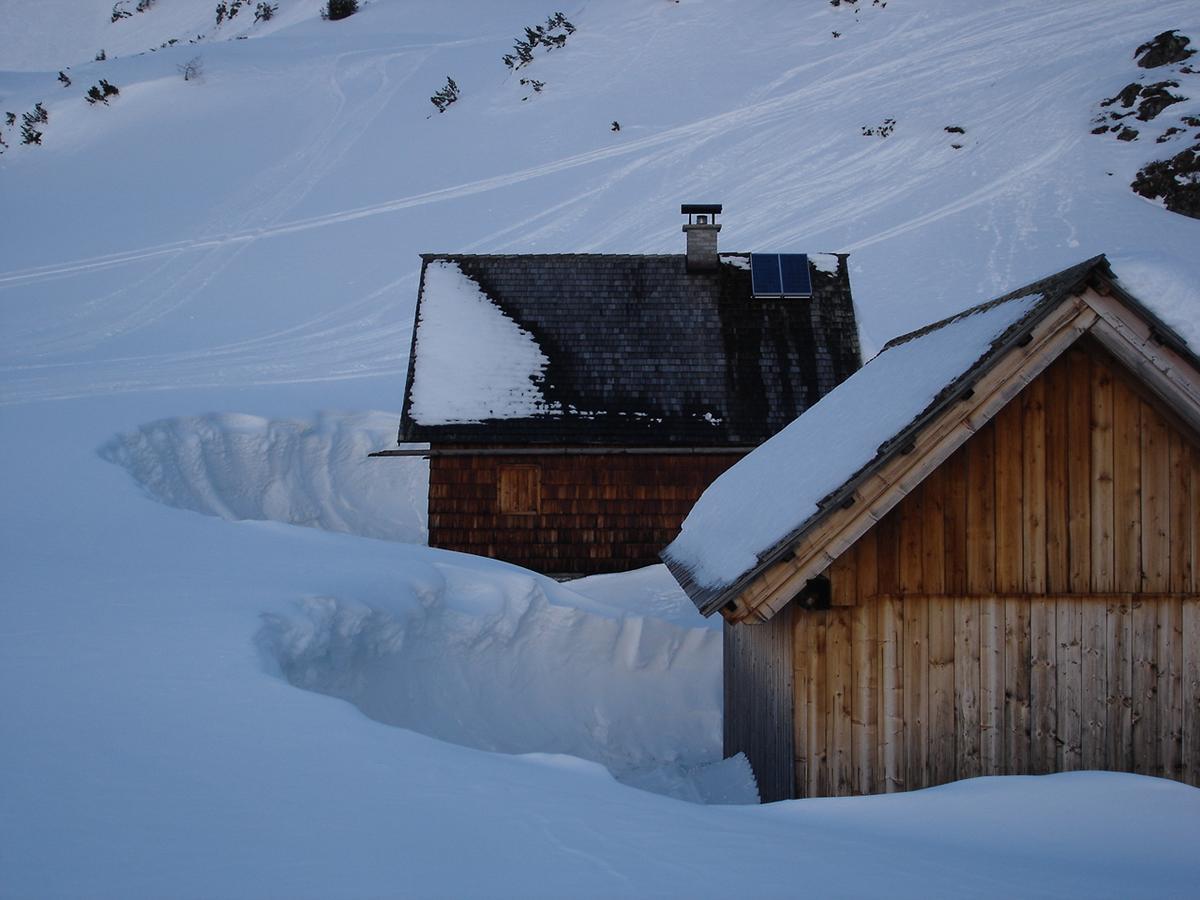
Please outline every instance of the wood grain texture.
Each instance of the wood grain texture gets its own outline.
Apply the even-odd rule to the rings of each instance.
[[[813,627],[796,631],[794,742],[793,772],[799,792],[811,796],[913,789],[980,774],[1030,774],[1083,768],[1146,772],[1200,785],[1200,605],[1197,558],[1200,541],[1200,452],[1196,438],[1105,353],[1085,344],[1056,362],[848,549],[833,569],[836,608],[799,614]]]
[[[569,456],[551,454],[506,456],[436,456],[430,459],[429,542],[431,546],[498,558],[543,572],[588,574],[629,570],[658,562],[658,553],[677,535],[680,524],[705,488],[739,458],[736,454],[612,455]],[[500,471],[510,472],[502,482]]]
[[[760,627],[724,626],[724,689],[725,709],[739,709],[740,715],[724,717],[724,755],[728,757],[740,752],[745,753],[755,774],[761,798],[766,802],[795,796],[794,698],[793,665],[793,607]]]
[[[1147,594],[962,596],[905,594],[880,596],[861,606],[797,613],[794,659],[797,705],[794,724],[796,789],[801,796],[832,796],[913,789],[983,774],[1031,774],[1080,768],[1153,769],[1152,773],[1194,783],[1200,763],[1200,598],[1196,595]],[[986,713],[979,701],[986,666],[980,657],[985,642],[1001,642],[998,712]],[[1070,657],[1092,641],[1105,665],[1090,687]],[[1104,621],[1104,626],[1076,646],[1061,638],[1078,608],[1080,621]],[[998,638],[984,638],[982,616],[984,609],[1001,624]],[[1053,645],[1035,638],[1039,620],[1045,620],[1057,638]],[[985,727],[985,714],[998,718],[994,738]],[[910,667],[925,665],[926,678],[913,678]],[[909,628],[916,628],[922,649],[912,642]],[[1099,746],[1088,749],[1088,731]],[[927,710],[928,721],[915,719]]]

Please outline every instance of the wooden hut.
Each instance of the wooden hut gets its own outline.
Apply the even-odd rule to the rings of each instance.
[[[1047,773],[1083,769],[1129,771],[1200,783],[1200,362],[1183,339],[1121,287],[1103,256],[891,342],[879,355],[787,429],[724,474],[701,499],[663,558],[703,612],[725,615],[725,750],[749,755],[765,799],[901,791],[978,775]]]
[[[620,571],[654,563],[703,489],[738,458],[778,431],[861,365],[845,256],[790,256],[785,262],[802,265],[802,290],[784,290],[785,283],[754,287],[749,253],[717,253],[718,206],[688,205],[686,253],[675,255],[488,255],[432,254],[424,256],[399,441],[410,446],[377,454],[429,456],[429,544],[506,560],[552,574]]]

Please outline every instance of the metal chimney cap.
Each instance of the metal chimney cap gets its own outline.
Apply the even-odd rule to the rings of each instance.
[[[681,214],[687,215],[698,214],[720,214],[722,211],[722,204],[681,204]]]

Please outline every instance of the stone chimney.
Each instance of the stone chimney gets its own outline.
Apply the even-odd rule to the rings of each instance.
[[[689,222],[681,228],[686,235],[686,263],[688,271],[713,271],[719,267],[718,246],[718,233],[721,227],[715,220],[716,216],[722,212],[721,204],[682,204],[681,214],[687,215]]]

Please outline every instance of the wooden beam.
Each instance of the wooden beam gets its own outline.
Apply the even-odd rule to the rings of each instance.
[[[1142,378],[1163,400],[1195,429],[1200,432],[1200,374],[1188,360],[1164,344],[1158,342],[1149,325],[1114,296],[1103,296],[1090,289],[1083,294],[1083,299],[1098,316],[1091,332],[1109,351]]]

